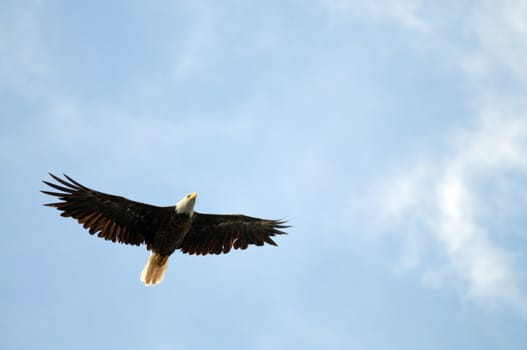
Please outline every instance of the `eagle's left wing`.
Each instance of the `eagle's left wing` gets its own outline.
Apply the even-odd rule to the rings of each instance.
[[[246,249],[250,244],[261,246],[265,243],[273,245],[277,245],[271,238],[272,236],[286,233],[280,230],[288,227],[283,220],[270,220],[262,219],[241,215],[224,215],[206,214],[194,212],[193,217],[192,227],[180,246],[180,250],[184,253],[202,255],[228,253],[232,248],[237,249]]]
[[[60,192],[40,191],[45,194],[59,198],[58,202],[46,204],[44,205],[54,207],[62,212],[61,216],[74,218],[87,229],[89,229],[89,233],[113,242],[117,242],[134,245],[146,243],[149,248],[153,238],[153,234],[158,226],[174,209],[167,207],[160,207],[134,201],[122,197],[104,193],[89,188],[82,185],[66,175],[67,181],[50,174],[57,184],[46,181],[43,183]]]

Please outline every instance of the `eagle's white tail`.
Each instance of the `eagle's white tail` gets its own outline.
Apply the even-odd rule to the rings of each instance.
[[[141,274],[140,280],[147,286],[158,284],[162,282],[164,278],[167,268],[168,264],[169,256],[164,256],[152,252]]]

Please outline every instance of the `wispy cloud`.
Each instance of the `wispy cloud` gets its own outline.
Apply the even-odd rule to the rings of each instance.
[[[467,31],[476,37],[479,45],[473,53],[474,59],[481,66],[486,68],[483,72],[491,72],[495,70],[507,69],[516,75],[516,78],[527,80],[527,35],[527,2],[518,0],[493,1],[487,0],[475,6],[467,23]]]
[[[0,86],[23,96],[31,98],[46,96],[46,91],[53,84],[54,72],[49,55],[42,43],[40,35],[40,14],[42,6],[40,1],[28,1],[23,3],[15,2],[10,10],[0,14]]]
[[[184,1],[183,4],[184,9],[187,10],[191,19],[191,24],[183,42],[175,47],[174,52],[175,59],[173,64],[172,75],[173,79],[181,79],[193,74],[204,68],[207,63],[209,56],[206,51],[214,45],[214,18],[212,14],[213,10],[211,4],[200,2]]]
[[[406,28],[412,29],[416,29],[420,31],[429,31],[429,25],[418,13],[422,6],[422,0],[391,0],[369,1],[345,0],[319,0],[320,4],[327,10],[332,20],[336,20],[350,17],[362,20],[387,21],[394,22],[401,25]]]

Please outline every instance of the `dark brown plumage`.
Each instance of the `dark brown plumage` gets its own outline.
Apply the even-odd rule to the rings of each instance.
[[[196,194],[189,194],[174,206],[160,207],[137,202],[122,197],[96,191],[82,185],[66,175],[65,180],[50,174],[56,183],[44,181],[44,183],[57,191],[40,191],[45,194],[59,198],[59,202],[44,204],[62,211],[61,216],[74,218],[88,230],[90,234],[115,242],[134,245],[146,244],[152,255],[143,272],[148,277],[149,263],[165,270],[168,257],[177,249],[184,253],[202,255],[227,253],[232,249],[245,249],[250,245],[261,246],[265,244],[277,245],[271,237],[286,233],[281,230],[287,227],[285,221],[260,219],[243,215],[222,215],[198,213],[193,210]],[[144,282],[148,285],[158,283],[162,280],[164,273],[162,269],[160,276]],[[157,271],[149,271],[155,275]]]

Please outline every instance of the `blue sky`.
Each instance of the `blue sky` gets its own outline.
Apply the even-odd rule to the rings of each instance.
[[[116,1],[80,3],[61,1],[7,1],[0,4],[0,172],[4,277],[0,294],[0,348],[5,349],[112,349],[119,347],[162,349],[288,349],[292,347],[307,349],[524,349],[527,345],[527,253],[526,249],[527,175],[527,4],[520,0],[426,2],[418,0],[334,0],[246,2],[234,1]],[[254,248],[224,256],[198,257],[174,254],[163,285],[145,289],[138,279],[149,253],[143,248],[112,244],[90,236],[80,225],[41,205],[47,201],[39,191],[48,172],[67,173],[90,187],[158,205],[172,205],[188,192],[198,191],[196,210],[203,212],[241,213],[268,218],[288,218],[293,226],[287,236],[278,238],[279,247]]]

